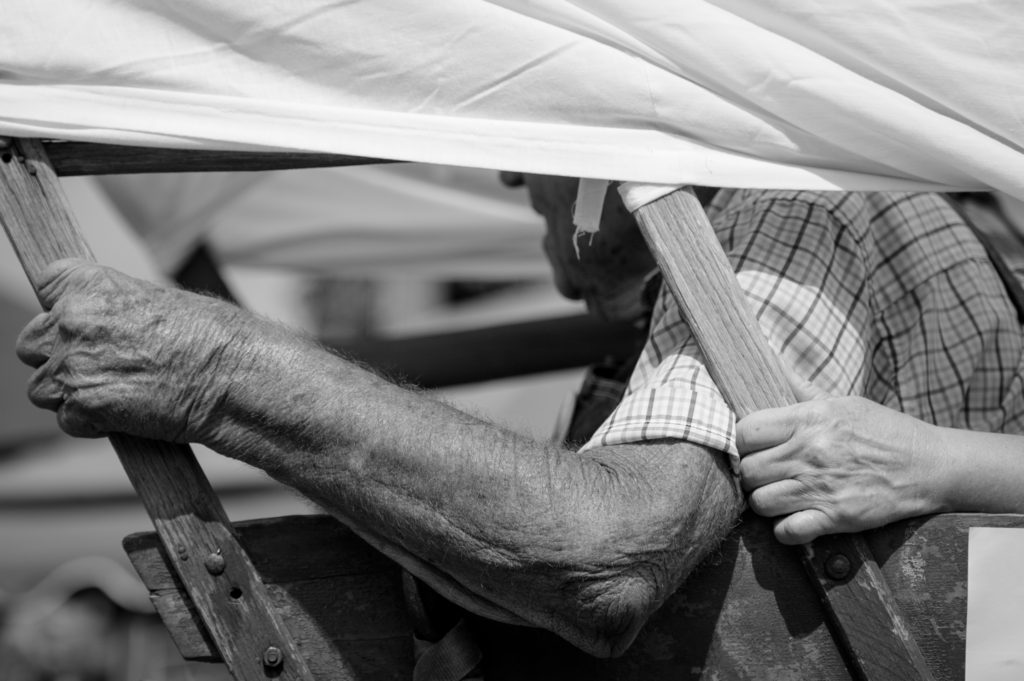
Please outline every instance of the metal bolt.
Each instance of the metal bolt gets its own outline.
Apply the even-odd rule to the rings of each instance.
[[[217,551],[210,554],[204,559],[204,566],[210,574],[215,576],[222,574],[225,570],[226,563],[224,558],[221,554],[220,548]]]
[[[825,563],[825,572],[832,580],[842,580],[848,577],[852,569],[852,565],[848,557],[841,553],[836,553],[829,557]]]
[[[188,560],[188,556],[187,549],[184,544],[179,544],[175,546],[176,552],[180,560],[184,561]]]
[[[263,663],[266,667],[273,668],[280,667],[284,661],[284,656],[282,651],[275,646],[270,646],[265,649],[262,657]]]

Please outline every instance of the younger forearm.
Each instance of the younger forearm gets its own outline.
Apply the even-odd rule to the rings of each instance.
[[[934,499],[937,512],[1024,513],[1024,436],[929,426],[932,450],[935,454],[935,465],[931,470],[935,491]]]

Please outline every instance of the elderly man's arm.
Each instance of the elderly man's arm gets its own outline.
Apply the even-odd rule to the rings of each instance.
[[[718,453],[676,441],[621,445],[576,453],[523,438],[422,395],[397,387],[278,326],[219,301],[150,285],[95,266],[66,261],[51,268],[41,296],[52,311],[35,319],[19,340],[19,356],[38,369],[29,388],[34,403],[56,410],[63,429],[82,436],[118,431],[151,438],[201,442],[224,454],[251,463],[317,501],[445,593],[487,614],[507,614],[549,629],[594,655],[616,655],[627,647],[643,623],[735,522],[742,502]]]

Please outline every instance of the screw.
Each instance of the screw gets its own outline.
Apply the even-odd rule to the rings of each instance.
[[[270,646],[265,649],[262,657],[263,663],[266,667],[273,668],[279,667],[283,664],[284,656],[281,650],[275,646]]]
[[[214,576],[222,574],[225,570],[225,560],[221,553],[220,548],[217,551],[209,554],[204,561],[204,565],[209,573]]]
[[[177,544],[176,547],[176,552],[180,560],[184,561],[188,560],[188,556],[187,549],[184,544]]]
[[[825,563],[825,572],[832,580],[842,580],[847,578],[851,572],[852,566],[848,557],[841,553],[836,553],[829,557]]]

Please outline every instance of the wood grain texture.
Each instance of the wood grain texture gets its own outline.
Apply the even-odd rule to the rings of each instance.
[[[681,189],[636,210],[635,215],[652,252],[704,355],[709,372],[739,418],[757,409],[789,405],[795,400],[776,357],[767,342],[696,195],[689,189]],[[854,535],[838,535],[827,539],[828,548],[803,547],[803,560],[830,616],[835,635],[856,678],[870,681],[932,679],[932,675],[875,562],[862,539]],[[843,552],[855,568],[854,576],[837,582],[824,576],[821,555]]]
[[[681,189],[639,209],[635,214],[647,242],[705,357],[707,367],[726,400],[740,418],[757,409],[793,403],[794,398],[776,357],[768,345],[745,296],[737,283],[735,274],[718,241],[698,199],[690,189]]]
[[[273,607],[269,596],[236,539],[221,505],[188,446],[154,442],[116,434],[110,440],[149,514],[164,545],[174,557],[174,565],[196,609],[201,612],[211,634],[235,678],[253,681],[270,677],[282,679],[312,679],[308,667]],[[33,287],[38,291],[43,269],[57,259],[68,257],[93,258],[75,223],[57,178],[39,141],[18,140],[0,154],[0,219]],[[261,658],[268,646],[275,646],[285,653],[284,667],[266,669]],[[224,573],[212,574],[203,565],[209,555],[218,554],[224,559]]]
[[[826,613],[806,575],[799,554],[774,540],[767,520],[750,514],[652,617],[624,657],[604,661],[586,655],[548,632],[470,618],[472,629],[484,651],[487,681],[708,681],[726,679],[733,681],[844,681],[853,678],[829,630]],[[297,516],[236,524],[240,540],[305,651],[308,644],[303,633],[319,627],[332,632],[325,651],[310,655],[317,675],[328,667],[320,659],[343,665],[360,681],[411,678],[410,626],[400,597],[399,569],[329,516]],[[863,535],[898,606],[907,613],[911,631],[938,681],[959,681],[964,673],[967,596],[967,543],[969,527],[1024,527],[1024,515],[945,514],[900,522]],[[194,659],[215,659],[215,650],[204,638],[203,626],[177,583],[156,536],[149,533],[126,538],[127,550],[182,652]]]
[[[234,527],[261,580],[266,584],[276,611],[288,624],[316,679],[352,678],[362,681],[386,681],[412,678],[412,630],[402,597],[400,568],[329,516],[294,516],[239,523]],[[142,533],[126,537],[124,546],[180,652],[186,659],[215,661],[221,658],[173,570],[169,557],[154,533]]]
[[[181,172],[256,171],[377,164],[394,162],[378,159],[322,153],[221,151],[201,149],[168,149],[76,142],[53,141],[43,143],[57,175],[64,176]]]

